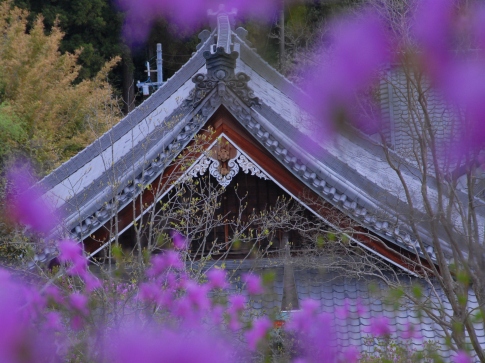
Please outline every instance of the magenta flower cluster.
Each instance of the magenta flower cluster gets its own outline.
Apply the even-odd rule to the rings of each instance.
[[[43,192],[39,186],[33,184],[33,177],[34,173],[30,166],[25,166],[13,169],[7,174],[8,188],[8,193],[6,197],[6,203],[9,207],[7,216],[12,222],[21,224],[29,228],[32,232],[36,233],[47,234],[58,224],[59,220],[51,205],[47,201],[42,198]]]
[[[260,19],[264,21],[271,21],[282,3],[278,0],[262,0],[258,1],[246,0],[228,0],[223,2],[211,0],[180,0],[176,1],[166,0],[117,0],[116,2],[121,10],[125,13],[125,20],[123,32],[125,40],[130,44],[138,44],[142,43],[147,39],[153,23],[159,18],[164,18],[177,25],[180,29],[192,31],[196,30],[201,24],[206,22],[209,9],[216,13],[219,9],[220,4],[224,4],[225,11],[231,13],[233,9],[237,10],[238,15],[243,16],[249,16]]]
[[[329,34],[315,59],[315,65],[308,70],[302,84],[306,96],[297,96],[300,102],[314,117],[317,122],[310,127],[318,129],[318,139],[329,140],[336,130],[349,124],[372,133],[377,131],[383,126],[378,106],[370,95],[372,88],[378,86],[380,78],[387,70],[404,65],[415,67],[410,72],[425,80],[424,88],[433,93],[431,97],[440,97],[445,103],[450,116],[448,128],[453,135],[434,146],[442,150],[447,150],[446,159],[457,160],[472,155],[473,159],[485,147],[485,129],[482,124],[485,117],[485,44],[485,5],[479,2],[460,8],[455,0],[423,0],[418,2],[414,13],[403,27],[408,30],[404,35],[389,30],[392,26],[376,12],[370,9],[361,14],[339,19],[330,25]]]
[[[138,286],[114,280],[104,285],[89,272],[87,260],[79,243],[64,239],[58,245],[61,266],[60,275],[43,285],[27,284],[17,280],[6,270],[0,269],[0,358],[0,362],[19,363],[64,361],[75,351],[82,336],[88,342],[97,342],[84,353],[93,362],[131,363],[135,361],[152,362],[181,362],[192,363],[242,361],[250,361],[252,352],[264,349],[276,325],[268,315],[248,320],[248,299],[257,297],[265,292],[261,278],[253,273],[241,277],[246,287],[244,294],[227,292],[230,285],[224,269],[216,268],[206,271],[204,283],[189,277],[180,252],[169,250],[152,257],[145,279]],[[295,362],[353,363],[359,360],[359,347],[338,348],[338,332],[333,330],[333,314],[321,313],[319,302],[307,300],[302,302],[300,311],[294,313],[282,329],[295,338],[297,345]],[[96,327],[91,324],[97,313],[95,301],[112,290],[118,306],[127,312],[120,322]],[[335,313],[338,319],[351,319],[366,313],[366,308],[358,301],[355,307],[347,300]],[[389,337],[392,331],[387,317],[372,318],[368,333],[375,337]],[[470,362],[466,352],[458,352],[455,362]],[[415,338],[413,327],[407,326],[402,338]],[[108,311],[104,321],[114,318]],[[126,298],[130,295],[136,298],[132,301]]]

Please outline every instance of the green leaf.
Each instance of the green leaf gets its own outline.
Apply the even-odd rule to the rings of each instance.
[[[412,293],[415,298],[419,300],[420,299],[422,298],[423,294],[422,287],[419,285],[417,284],[412,287]]]

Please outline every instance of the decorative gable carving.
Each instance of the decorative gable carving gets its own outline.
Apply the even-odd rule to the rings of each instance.
[[[207,74],[198,73],[191,79],[195,84],[195,88],[185,102],[186,107],[197,107],[200,103],[213,89],[217,87],[217,93],[219,97],[224,97],[227,93],[228,88],[237,95],[246,106],[250,107],[261,104],[259,98],[255,97],[253,92],[248,86],[249,76],[242,72],[235,74],[236,60],[240,54],[235,50],[230,53],[226,53],[223,47],[219,47],[212,51],[207,51],[202,54],[206,60]]]
[[[205,174],[209,169],[209,172],[217,181],[221,186],[226,187],[230,184],[235,175],[242,169],[244,173],[253,175],[263,179],[269,180],[268,175],[256,164],[243,154],[231,143],[223,138],[214,146],[191,167],[187,173],[186,178],[190,178]]]

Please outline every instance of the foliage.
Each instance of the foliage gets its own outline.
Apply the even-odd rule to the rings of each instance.
[[[77,1],[61,0],[56,1],[40,0],[14,0],[14,4],[30,12],[29,23],[34,24],[37,16],[43,16],[46,27],[49,32],[52,27],[58,26],[65,34],[60,44],[59,50],[63,53],[67,52],[74,53],[78,50],[83,49],[78,58],[78,64],[82,66],[78,75],[78,80],[91,79],[103,68],[106,61],[117,56],[121,55],[121,46],[120,37],[122,21],[122,15],[109,0],[81,0]]]
[[[366,340],[365,345],[372,348],[372,352],[363,351],[360,358],[360,363],[411,363],[418,362],[429,363],[433,362],[438,363],[442,362],[442,360],[437,353],[437,344],[431,341],[424,342],[423,349],[418,351],[412,347],[409,341],[398,342],[394,340],[383,337],[370,337]]]
[[[117,57],[105,64],[95,78],[74,84],[82,67],[76,64],[81,51],[61,54],[59,48],[63,34],[58,26],[54,25],[49,34],[45,33],[43,18],[39,16],[29,30],[27,26],[28,12],[11,6],[10,1],[0,3],[0,24],[1,28],[0,57],[0,128],[9,130],[1,135],[9,140],[1,149],[2,164],[13,151],[18,152],[34,161],[38,166],[41,173],[45,173],[79,151],[111,127],[118,119],[117,101],[112,97],[112,89],[107,80],[108,71],[118,62]]]

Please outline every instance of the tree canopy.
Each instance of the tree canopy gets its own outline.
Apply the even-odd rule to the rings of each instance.
[[[64,34],[56,23],[46,34],[43,17],[38,16],[29,30],[27,25],[29,13],[16,7],[12,7],[10,2],[5,2],[0,5],[0,24],[2,40],[0,42],[0,131],[0,139],[2,146],[0,150],[0,159],[3,165],[15,151],[33,160],[41,173],[45,173],[74,155],[115,123],[119,117],[117,100],[113,96],[113,90],[107,79],[108,72],[118,62],[118,58],[114,58],[105,64],[94,78],[75,82],[83,68],[77,62],[82,51],[60,53],[60,45]]]

